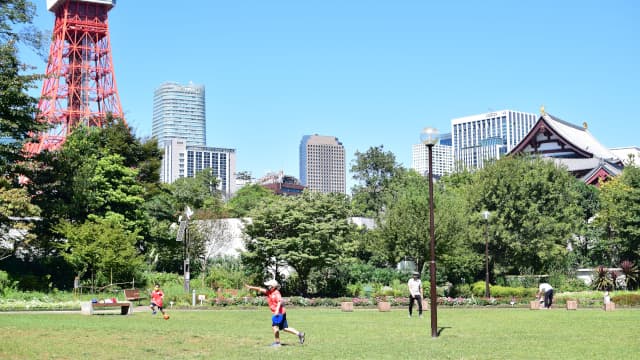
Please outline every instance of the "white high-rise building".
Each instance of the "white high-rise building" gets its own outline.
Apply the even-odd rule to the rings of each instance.
[[[235,149],[230,149],[200,146],[191,146],[187,144],[186,140],[178,139],[166,140],[163,146],[164,154],[161,169],[161,181],[167,183],[173,183],[177,178],[190,177],[194,177],[197,173],[206,169],[210,169],[213,175],[218,178],[220,182],[218,188],[227,198],[235,192],[236,184],[235,176],[236,172],[236,154]]]
[[[452,119],[452,139],[454,168],[462,166],[468,169],[476,169],[484,167],[485,160],[492,159],[498,159],[506,154],[524,138],[535,124],[538,118],[537,114],[508,110],[498,111]]]
[[[157,139],[159,146],[163,147],[164,142],[171,139],[182,139],[186,140],[189,146],[206,146],[206,123],[205,100],[205,90],[204,86],[191,84],[186,85],[182,85],[175,83],[168,82],[163,84],[154,91],[153,117],[152,128],[152,137]]]
[[[311,190],[326,193],[346,193],[346,183],[345,152],[344,147],[337,137],[329,136],[321,136],[317,135],[303,135],[300,146],[300,180],[302,184]]]
[[[433,146],[432,151],[433,159],[432,164],[433,176],[440,177],[449,174],[453,172],[453,152],[451,142],[451,134],[442,134],[442,135],[438,144]],[[428,154],[428,147],[421,143],[412,145],[412,164],[411,168],[417,171],[419,174],[424,175],[428,174],[428,163],[429,159]]]

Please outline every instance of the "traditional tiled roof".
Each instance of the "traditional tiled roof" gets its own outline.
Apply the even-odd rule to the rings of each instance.
[[[510,154],[528,153],[533,154],[538,154],[546,158],[551,159],[557,164],[561,164],[577,177],[589,184],[597,184],[599,179],[619,175],[623,166],[622,161],[610,150],[601,144],[589,131],[586,123],[582,126],[574,125],[547,113],[543,112],[536,123],[520,143],[513,148]]]
[[[619,175],[622,173],[622,169],[611,164],[609,162],[603,161],[598,166],[593,168],[587,173],[579,178],[587,184],[598,185],[598,180],[605,180],[610,177],[614,177]]]
[[[615,154],[601,144],[588,130],[587,125],[579,126],[574,125],[547,113],[544,113],[540,118],[545,120],[548,125],[566,140],[570,142],[577,147],[591,154],[595,157],[614,162],[620,161]]]

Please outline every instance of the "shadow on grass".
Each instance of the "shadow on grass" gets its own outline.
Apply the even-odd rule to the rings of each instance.
[[[440,327],[438,331],[437,332],[437,336],[440,336],[445,329],[449,329],[453,327]]]

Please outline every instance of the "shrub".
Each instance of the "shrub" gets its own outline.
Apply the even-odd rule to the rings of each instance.
[[[628,260],[623,260],[620,265],[622,272],[625,276],[625,287],[628,289],[633,289],[637,288],[639,282],[640,276],[640,272],[637,267],[634,263]]]
[[[605,290],[613,288],[614,284],[610,274],[604,266],[600,265],[595,269],[594,278],[592,283],[592,287],[596,290]]]
[[[347,287],[347,295],[354,297],[357,297],[361,295],[363,291],[362,286],[361,284],[348,284]]]
[[[586,285],[584,281],[580,279],[576,278],[570,278],[565,280],[563,283],[559,285],[559,288],[563,291],[576,292],[589,290],[590,289],[588,285]]]
[[[461,298],[471,297],[472,293],[472,292],[471,288],[469,284],[457,284],[452,288],[451,295],[453,297],[463,297]]]
[[[471,285],[472,293],[475,296],[480,297],[484,296],[485,292],[485,282],[483,281],[477,281]]]
[[[15,290],[17,283],[10,280],[7,272],[0,270],[0,294],[2,295],[6,294],[9,290]]]
[[[491,295],[494,297],[506,298],[510,298],[513,296],[517,298],[530,297],[534,297],[537,290],[533,288],[515,287],[505,287],[496,285],[491,287]]]
[[[625,306],[636,306],[640,305],[640,294],[632,293],[627,293],[623,294],[619,294],[612,297],[612,301],[618,305]]]

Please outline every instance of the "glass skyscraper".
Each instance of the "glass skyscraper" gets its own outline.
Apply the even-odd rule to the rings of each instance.
[[[182,139],[186,141],[188,146],[206,146],[205,90],[204,86],[191,84],[186,85],[182,85],[175,83],[168,82],[163,84],[155,90],[154,95],[152,130],[152,136],[157,139],[159,146],[162,146],[167,140],[176,139]]]
[[[513,149],[528,133],[535,124],[538,118],[537,114],[508,110],[498,111],[452,119],[452,139],[454,166],[458,171],[460,167],[471,169],[476,169],[484,167],[484,161],[490,159],[499,159]]]

